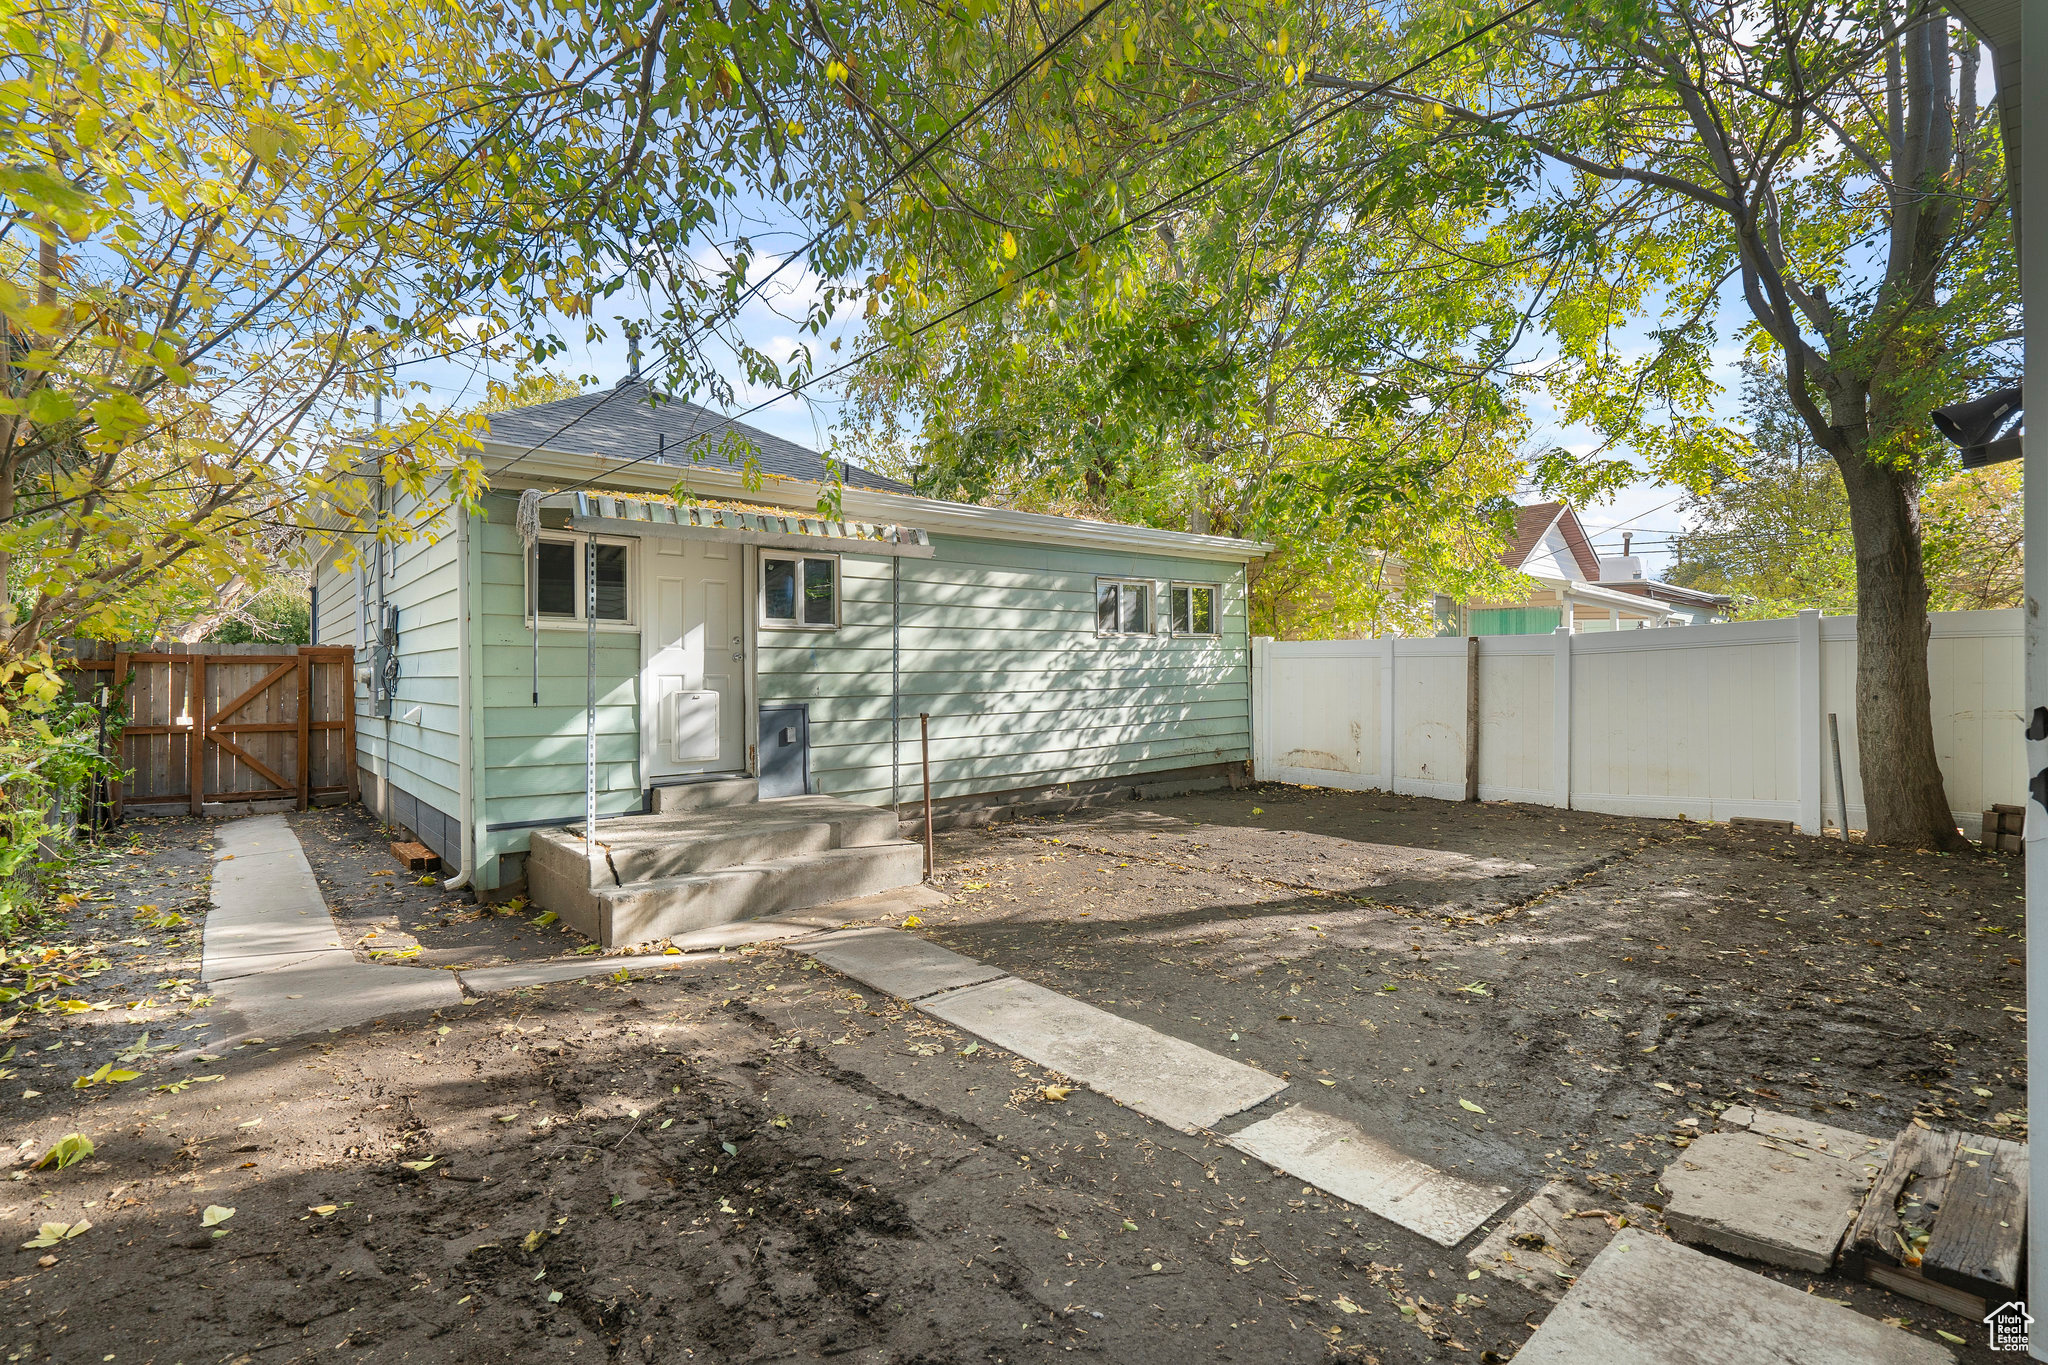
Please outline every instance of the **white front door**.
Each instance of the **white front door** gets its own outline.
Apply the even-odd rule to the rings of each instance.
[[[745,767],[745,656],[742,607],[742,547],[723,541],[646,537],[642,542],[645,620],[642,636],[642,767],[648,781],[694,773],[743,771]]]

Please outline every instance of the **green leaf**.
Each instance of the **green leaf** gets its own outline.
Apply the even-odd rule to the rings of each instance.
[[[81,1133],[72,1133],[62,1137],[49,1148],[36,1164],[36,1169],[51,1167],[62,1169],[76,1164],[90,1157],[96,1149],[93,1141]]]
[[[1460,1107],[1470,1112],[1481,1114],[1486,1112],[1482,1107],[1464,1098],[1459,1098],[1458,1103]]]

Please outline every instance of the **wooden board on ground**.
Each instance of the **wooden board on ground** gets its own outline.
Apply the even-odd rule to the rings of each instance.
[[[425,872],[437,870],[440,866],[440,857],[421,844],[409,842],[393,842],[390,847],[394,856],[408,871]]]
[[[2026,1222],[2027,1152],[2023,1144],[1915,1126],[1903,1130],[1845,1244],[1845,1268],[1903,1294],[1958,1312],[1979,1301],[1998,1303],[2015,1296],[2021,1277]]]
[[[1796,824],[1793,820],[1739,816],[1729,819],[1731,827],[1755,831],[1790,835],[1797,832]]]

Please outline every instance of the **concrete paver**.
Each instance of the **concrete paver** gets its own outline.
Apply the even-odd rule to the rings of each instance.
[[[794,951],[811,955],[824,965],[863,984],[912,1002],[945,991],[988,982],[1008,974],[897,929],[867,928],[826,935],[796,946]]]
[[[1504,1205],[1511,1191],[1504,1187],[1480,1185],[1439,1170],[1405,1154],[1347,1121],[1295,1104],[1272,1117],[1246,1127],[1226,1139],[1230,1145],[1282,1171],[1445,1246],[1455,1246]]]
[[[918,1009],[1073,1078],[1132,1109],[1186,1132],[1212,1127],[1222,1119],[1269,1099],[1288,1085],[1280,1078],[1029,982],[1004,977],[921,1000]]]
[[[1610,1242],[1514,1358],[1517,1365],[1759,1365],[1759,1361],[1803,1365],[1944,1365],[1955,1358],[1946,1348],[1713,1257],[1646,1234],[1622,1234]]]
[[[1745,1131],[1707,1134],[1693,1141],[1665,1171],[1661,1182],[1670,1195],[1664,1215],[1673,1236],[1682,1242],[1710,1246],[1762,1262],[1816,1272],[1828,1271],[1882,1161],[1858,1157],[1852,1160]]]
[[[1555,1304],[1561,1300],[1581,1273],[1616,1235],[1637,1237],[1660,1232],[1661,1219],[1649,1209],[1564,1180],[1546,1183],[1529,1201],[1505,1218],[1467,1255],[1469,1265],[1519,1285]]]

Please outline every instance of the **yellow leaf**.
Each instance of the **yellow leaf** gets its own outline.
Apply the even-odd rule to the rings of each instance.
[[[36,1170],[52,1166],[61,1169],[71,1166],[91,1156],[95,1149],[94,1143],[83,1134],[73,1133],[64,1136],[51,1146],[36,1164]]]
[[[232,1218],[236,1212],[236,1208],[217,1205],[207,1205],[202,1214],[202,1227],[215,1227]]]
[[[1460,1098],[1458,1101],[1460,1107],[1470,1112],[1484,1114],[1485,1112],[1482,1107],[1466,1099]]]

